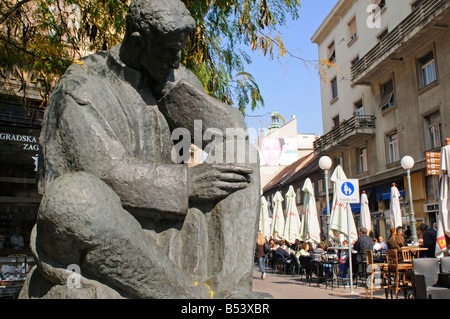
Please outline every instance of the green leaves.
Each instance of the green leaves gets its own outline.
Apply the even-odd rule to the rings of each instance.
[[[266,0],[257,1],[245,0],[228,0],[207,1],[183,0],[197,23],[197,31],[189,38],[184,57],[184,64],[198,76],[209,94],[227,103],[235,105],[244,113],[249,104],[252,110],[265,104],[257,84],[252,76],[245,71],[245,66],[252,61],[246,52],[237,49],[238,45],[248,46],[251,50],[259,52],[272,58],[276,55],[284,57],[287,53],[276,27],[285,23],[287,15],[294,19],[298,18],[298,13],[300,6],[300,1]]]
[[[57,80],[72,62],[92,52],[109,49],[120,42],[125,31],[125,17],[128,6],[128,0],[2,0],[0,6],[0,70],[13,70],[13,66],[25,70],[32,71],[34,77],[42,79],[41,93],[45,101]],[[182,62],[201,80],[207,93],[222,101],[237,106],[243,113],[249,105],[253,109],[265,104],[257,84],[251,74],[244,70],[251,61],[249,55],[239,48],[246,46],[251,50],[257,51],[272,59],[275,55],[283,57],[286,53],[281,37],[276,28],[286,22],[287,17],[297,19],[300,6],[299,0],[183,0],[198,25],[195,31],[190,37],[182,56]]]

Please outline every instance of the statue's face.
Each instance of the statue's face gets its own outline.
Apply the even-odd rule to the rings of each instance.
[[[186,44],[187,36],[184,32],[166,36],[155,36],[151,39],[145,39],[145,44],[139,56],[140,61],[142,65],[147,71],[152,78],[158,81],[162,81],[165,80],[172,69],[176,69],[180,66],[181,52]]]

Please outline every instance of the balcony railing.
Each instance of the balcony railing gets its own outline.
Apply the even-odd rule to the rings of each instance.
[[[444,6],[447,0],[425,0],[424,3],[409,15],[382,40],[377,44],[351,68],[352,76],[352,81],[354,81],[380,58],[384,56],[388,52],[396,45],[400,43],[409,33],[421,23],[426,20],[436,11],[443,6]]]
[[[375,116],[367,115],[356,115],[349,119],[345,121],[338,126],[335,127],[330,131],[320,138],[313,142],[315,152],[319,152],[325,148],[332,145],[344,140],[351,135],[354,135],[360,133],[370,134],[369,130],[375,128]]]

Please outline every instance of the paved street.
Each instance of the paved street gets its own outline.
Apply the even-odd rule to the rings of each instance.
[[[344,288],[340,285],[339,289],[335,284],[332,290],[331,286],[326,287],[326,285],[321,283],[318,288],[316,281],[311,282],[311,287],[306,281],[304,276],[298,276],[275,274],[269,270],[264,280],[261,279],[260,272],[255,267],[253,278],[253,292],[263,292],[271,294],[274,299],[365,299],[365,287],[361,284],[353,290],[353,294],[348,286]],[[378,290],[374,290],[374,299],[385,299],[384,290],[376,289]]]

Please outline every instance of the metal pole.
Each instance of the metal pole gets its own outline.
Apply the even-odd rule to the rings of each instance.
[[[411,186],[410,177],[410,169],[407,169],[407,176],[408,186],[410,206],[410,217],[411,229],[412,241],[414,244],[418,244],[418,239],[416,231],[416,222],[414,214],[413,203]]]
[[[350,234],[350,222],[351,224],[350,215],[350,204],[347,204],[347,223],[348,251],[349,264],[349,268],[350,284],[351,292],[353,295],[353,287],[352,260],[352,252]]]
[[[326,201],[327,209],[327,239],[328,245],[331,245],[331,240],[329,232],[330,232],[330,210],[329,203],[328,184],[328,170],[324,170],[325,184]]]

